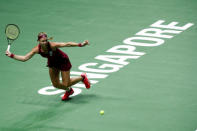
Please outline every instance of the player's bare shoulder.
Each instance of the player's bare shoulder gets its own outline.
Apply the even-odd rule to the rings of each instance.
[[[39,45],[36,46],[32,49],[32,53],[37,54],[39,53]]]
[[[50,42],[50,46],[53,48],[55,48],[57,46],[58,42]]]
[[[53,51],[55,51],[57,47],[58,43],[56,42],[50,42],[50,46]]]

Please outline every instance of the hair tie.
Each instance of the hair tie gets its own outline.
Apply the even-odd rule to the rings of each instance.
[[[45,34],[41,34],[43,35],[39,35],[37,40],[39,41],[41,38],[47,38],[47,35]]]

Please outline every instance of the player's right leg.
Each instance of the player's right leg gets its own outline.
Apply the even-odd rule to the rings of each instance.
[[[55,68],[50,68],[49,66],[49,73],[51,81],[54,87],[59,88],[57,89],[69,90],[69,87],[68,87],[61,83],[59,79],[60,75],[60,70],[59,70]]]

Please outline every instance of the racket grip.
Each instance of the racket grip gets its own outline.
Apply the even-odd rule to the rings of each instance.
[[[8,51],[10,51],[10,45],[8,45],[7,50]]]

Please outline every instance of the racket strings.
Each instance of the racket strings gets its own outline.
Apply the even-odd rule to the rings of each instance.
[[[16,39],[19,35],[20,31],[18,27],[15,25],[7,25],[5,33],[6,33],[7,38],[12,40]]]

